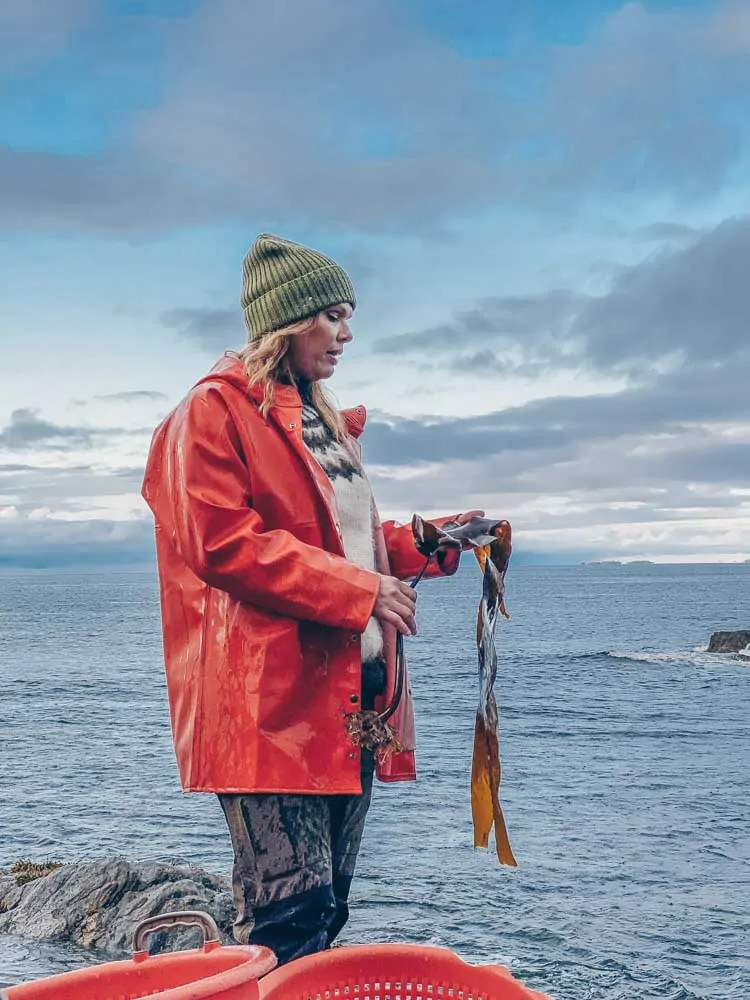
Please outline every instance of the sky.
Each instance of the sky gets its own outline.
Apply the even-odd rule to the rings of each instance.
[[[350,272],[358,293],[352,343],[329,386],[340,406],[367,405],[364,457],[383,518],[481,509],[511,521],[518,557],[557,562],[605,559],[695,562],[750,560],[750,4],[745,0],[624,3],[613,0],[356,0],[0,0],[0,569],[137,566],[153,560],[153,521],[139,493],[152,430],[225,350],[241,346],[246,337],[239,302],[242,257],[258,232],[276,233],[328,253]]]

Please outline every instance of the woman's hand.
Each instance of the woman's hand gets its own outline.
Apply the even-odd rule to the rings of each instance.
[[[456,519],[459,525],[463,525],[475,517],[485,517],[485,510],[473,510],[466,513],[459,514]]]
[[[406,584],[391,576],[381,575],[379,593],[373,609],[374,617],[393,626],[403,635],[416,635],[415,611],[417,596],[416,591]]]

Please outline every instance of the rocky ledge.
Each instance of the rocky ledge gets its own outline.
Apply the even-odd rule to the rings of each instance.
[[[737,653],[744,652],[747,647],[750,646],[750,630],[739,630],[737,631],[719,631],[712,634],[709,641],[708,652],[717,653]]]
[[[234,910],[229,882],[195,867],[159,862],[130,863],[123,859],[116,858],[73,864],[20,862],[7,869],[0,869],[0,932],[34,940],[67,940],[81,947],[94,949],[112,957],[123,957],[131,954],[134,928],[145,917],[176,910],[199,910],[209,913],[217,923],[225,943],[230,943]],[[201,945],[200,931],[180,928],[156,933],[148,940],[151,953]]]

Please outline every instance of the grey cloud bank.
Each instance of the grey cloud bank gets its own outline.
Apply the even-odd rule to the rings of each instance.
[[[436,233],[458,215],[495,205],[526,203],[569,214],[574,205],[615,194],[626,199],[645,188],[678,199],[715,191],[747,152],[747,117],[715,114],[716,102],[750,87],[742,5],[725,1],[707,9],[654,11],[632,2],[611,13],[589,39],[576,46],[550,46],[503,59],[466,59],[425,28],[413,4],[391,0],[280,0],[276,4],[250,5],[239,0],[214,0],[176,19],[139,22],[140,31],[158,30],[164,41],[162,101],[126,119],[106,151],[71,156],[17,146],[0,148],[0,218],[7,227],[145,233],[224,220],[274,219],[303,226],[314,222],[377,233]],[[90,5],[72,0],[51,4],[35,0],[14,13],[6,3],[0,21],[0,66],[22,65],[79,36],[91,19]],[[126,12],[109,13],[111,60],[124,58],[113,39],[130,37],[134,28]],[[331,39],[346,38],[331,59]]]
[[[20,452],[38,449],[46,450],[71,451],[90,448],[96,443],[103,444],[109,439],[120,437],[150,435],[153,430],[149,427],[138,428],[116,427],[99,427],[91,425],[60,425],[40,417],[38,409],[20,408],[11,413],[9,423],[0,430],[0,450]]]
[[[30,68],[58,49],[87,22],[93,6],[90,0],[23,0],[23,2],[7,2],[0,5],[0,74]]]
[[[174,309],[164,313],[160,320],[167,327],[175,330],[208,352],[215,353],[239,345],[247,339],[247,334],[239,304],[234,308],[210,308]]]
[[[37,411],[27,408],[23,408],[14,411],[7,426],[0,431],[0,448],[11,449],[18,451],[41,446],[58,446],[63,445],[69,447],[81,446],[85,447],[90,444],[94,433],[90,428],[71,426],[60,426],[45,420],[39,416]]]
[[[370,461],[391,465],[406,465],[417,462],[434,462],[463,457],[497,455],[543,449],[565,455],[570,447],[593,442],[616,443],[619,438],[644,438],[668,434],[678,439],[697,425],[742,422],[750,420],[750,394],[747,389],[750,358],[750,348],[738,364],[729,366],[719,374],[711,364],[696,366],[688,372],[670,373],[654,379],[650,384],[605,395],[549,398],[476,417],[408,419],[371,417],[367,431],[367,456]]]
[[[476,371],[505,369],[519,373],[588,366],[596,371],[646,377],[655,363],[667,361],[674,365],[711,361],[724,365],[748,347],[748,318],[750,314],[750,282],[747,275],[750,258],[750,215],[728,218],[714,229],[696,235],[688,245],[672,246],[650,255],[642,263],[618,269],[607,291],[596,296],[569,290],[552,290],[533,295],[486,298],[437,327],[382,339],[374,345],[375,354],[417,352],[428,348],[433,352],[454,355],[453,363]],[[468,356],[456,353],[458,349],[475,351]]]
[[[111,521],[100,519],[85,521],[65,521],[52,519],[7,521],[0,519],[0,571],[9,572],[20,569],[45,569],[76,568],[82,570],[119,566],[148,566],[154,563],[153,529],[149,521]]]
[[[116,403],[133,403],[145,401],[152,402],[163,402],[168,400],[168,396],[164,392],[153,390],[132,390],[93,396],[95,400]]]

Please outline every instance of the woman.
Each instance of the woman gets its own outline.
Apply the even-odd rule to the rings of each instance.
[[[372,789],[373,770],[382,781],[414,780],[414,723],[408,683],[392,722],[402,749],[381,761],[355,746],[345,727],[353,712],[387,704],[394,689],[396,633],[415,634],[415,591],[404,582],[423,567],[409,528],[379,522],[356,442],[366,423],[364,407],[338,413],[322,389],[352,337],[348,324],[357,303],[350,279],[336,263],[313,250],[267,234],[257,238],[244,260],[242,302],[250,342],[237,354],[226,354],[155,431],[142,492],[155,517],[166,672],[174,744],[183,790],[218,793],[234,847],[233,889],[238,912],[235,939],[270,946],[282,963],[329,946],[348,919],[347,900]],[[427,573],[448,575],[457,570],[460,551],[441,549]]]

